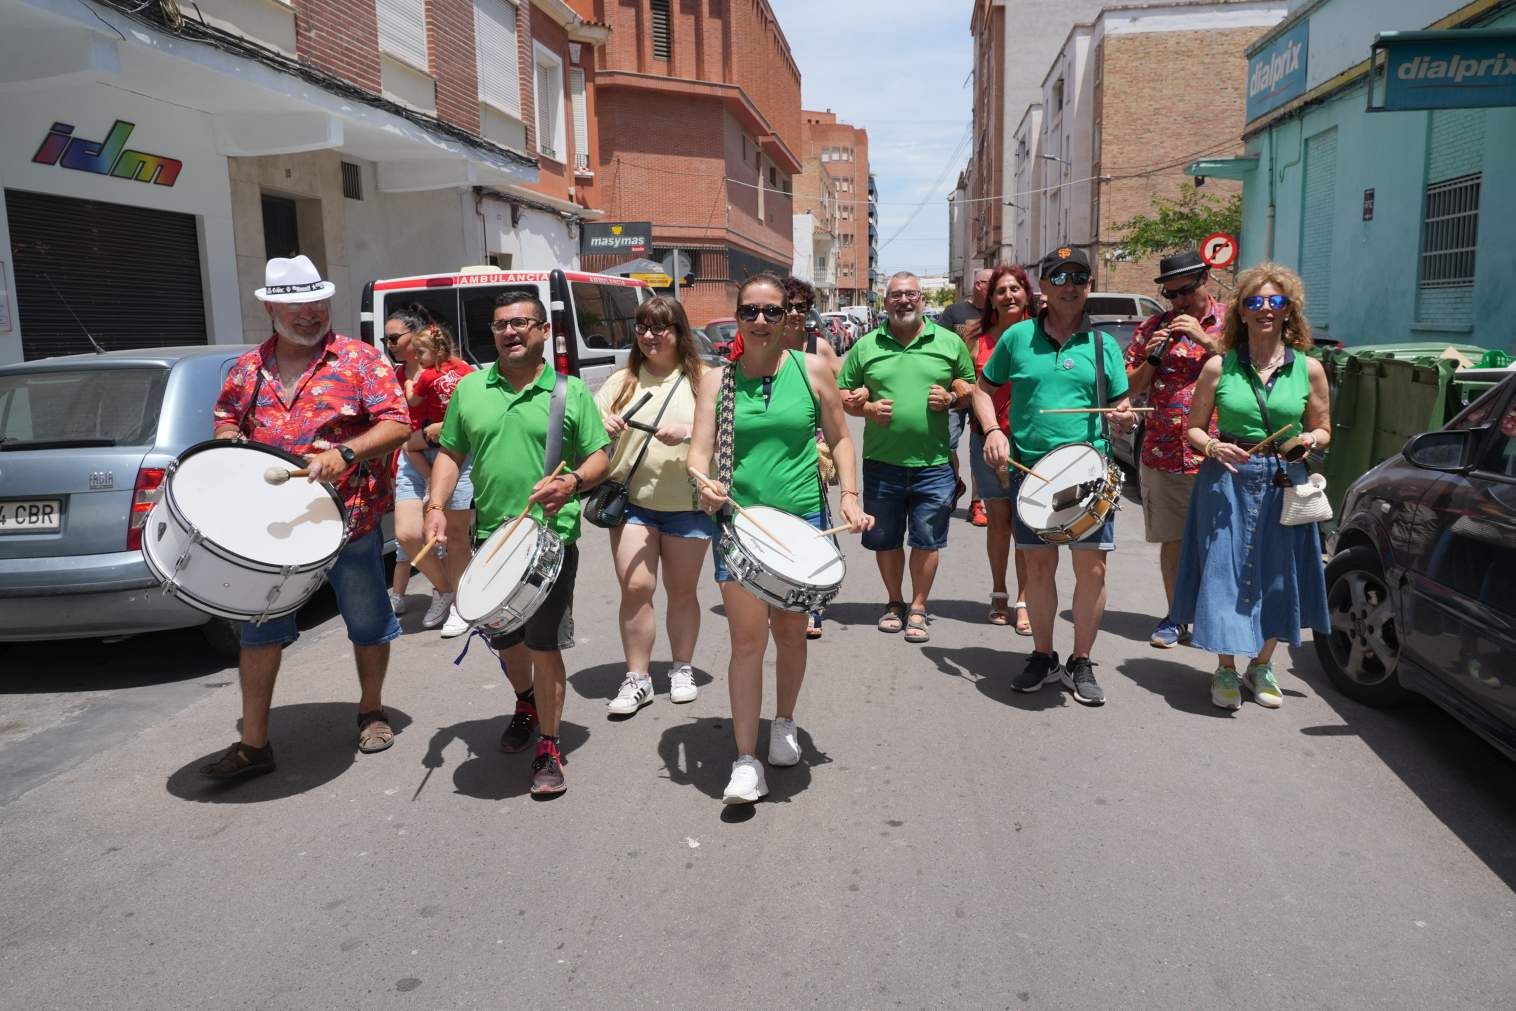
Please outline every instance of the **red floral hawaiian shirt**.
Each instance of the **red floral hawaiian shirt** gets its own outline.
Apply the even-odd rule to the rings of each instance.
[[[1176,340],[1170,344],[1147,390],[1146,404],[1154,409],[1144,423],[1141,463],[1156,470],[1178,473],[1197,473],[1204,458],[1188,442],[1186,435],[1194,385],[1210,352],[1192,342]],[[1179,312],[1171,311],[1151,316],[1138,327],[1124,356],[1129,370],[1145,362],[1152,335],[1167,326]],[[1213,298],[1199,322],[1208,335],[1220,333],[1226,308]],[[1214,419],[1210,430],[1215,434]]]
[[[214,409],[215,426],[238,426],[257,386],[257,404],[243,429],[251,439],[299,455],[332,448],[363,434],[380,421],[395,421],[409,428],[410,418],[404,395],[391,367],[374,347],[328,331],[323,353],[315,357],[299,380],[287,405],[275,358],[275,337],[240,357],[230,370]],[[393,505],[393,469],[378,461],[368,461],[346,471],[336,488],[347,509],[352,540],[373,531]],[[256,386],[261,371],[262,385]]]

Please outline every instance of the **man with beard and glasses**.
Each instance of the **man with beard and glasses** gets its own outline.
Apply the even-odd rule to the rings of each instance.
[[[896,633],[904,628],[906,642],[924,643],[930,639],[928,599],[947,534],[955,484],[950,458],[949,411],[968,403],[976,370],[962,337],[924,319],[919,278],[906,271],[891,276],[885,298],[887,323],[864,336],[849,352],[837,381],[847,413],[866,418],[863,451],[864,510],[875,517],[875,525],[863,535],[863,547],[874,552],[888,600],[877,626],[881,632]],[[907,609],[902,588],[907,559],[903,546],[909,528],[912,595]]]
[[[265,287],[254,291],[270,318],[275,335],[234,362],[213,410],[216,439],[248,438],[305,457],[310,480],[332,483],[348,511],[348,540],[328,574],[353,647],[360,686],[356,745],[365,754],[389,748],[394,736],[380,699],[392,641],[401,631],[389,601],[382,557],[381,517],[390,510],[394,494],[392,468],[386,459],[411,433],[405,397],[392,369],[375,348],[330,330],[330,300],[336,286],[324,280],[307,256],[268,260]],[[212,779],[231,780],[266,774],[276,768],[268,733],[268,717],[282,649],[298,637],[295,613],[243,626],[239,664],[243,712],[241,739],[202,771]]]

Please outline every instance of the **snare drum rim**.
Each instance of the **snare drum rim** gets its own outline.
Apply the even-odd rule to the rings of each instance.
[[[735,551],[740,551],[747,561],[786,586],[799,591],[824,592],[839,589],[845,579],[846,573],[846,558],[839,550],[838,555],[843,567],[843,572],[835,583],[810,583],[800,582],[766,566],[741,543],[734,525],[731,520],[724,520],[721,525],[726,536],[718,541],[717,550],[722,550],[721,544],[729,542]]]
[[[225,560],[260,572],[301,574],[330,567],[347,544],[349,536],[348,513],[342,501],[331,486],[321,482],[317,482],[336,507],[342,523],[343,533],[336,548],[327,556],[315,562],[290,567],[274,565],[244,556],[208,538],[202,538],[198,543],[202,544],[213,554]],[[187,531],[194,531],[198,529],[178,506],[173,490],[173,474],[184,460],[205,451],[228,447],[249,448],[262,451],[298,468],[305,467],[306,461],[296,455],[270,445],[250,440],[211,439],[194,444],[181,453],[172,464],[168,478],[165,482],[163,499],[174,519]]]

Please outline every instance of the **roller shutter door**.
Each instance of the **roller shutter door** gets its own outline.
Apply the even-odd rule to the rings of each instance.
[[[1306,146],[1300,274],[1304,283],[1308,315],[1313,324],[1324,329],[1329,326],[1331,309],[1336,165],[1337,155],[1337,130],[1333,128],[1307,139]]]
[[[5,196],[17,288],[16,314],[22,331],[25,360],[92,351],[80,324],[107,350],[207,344],[207,327],[202,284],[197,220],[194,215],[8,189]]]

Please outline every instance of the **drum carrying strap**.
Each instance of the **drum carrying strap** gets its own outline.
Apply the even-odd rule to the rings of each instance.
[[[1094,341],[1094,357],[1096,373],[1095,383],[1097,407],[1104,408],[1109,406],[1107,398],[1106,376],[1104,368],[1104,332],[1094,329],[1086,316],[1084,321],[1086,332],[1090,333]],[[1101,434],[1109,453],[1109,430],[1108,415],[1102,411],[1098,416]]]
[[[566,403],[566,375],[557,372],[551,396],[545,450],[544,476],[552,474],[557,468],[562,459],[563,432]]]

